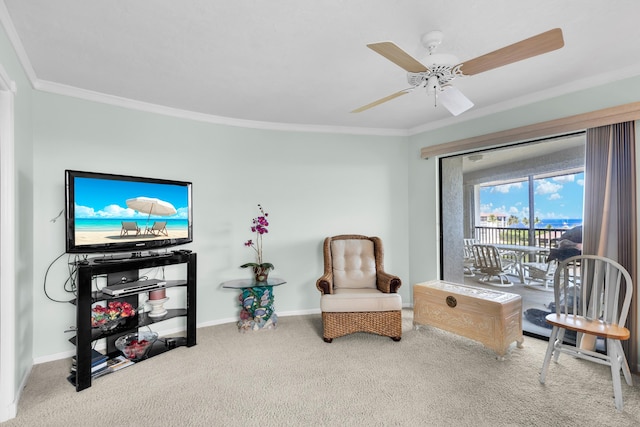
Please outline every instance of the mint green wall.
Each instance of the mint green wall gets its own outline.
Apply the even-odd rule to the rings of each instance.
[[[32,366],[33,356],[34,325],[33,320],[33,271],[31,262],[33,255],[33,233],[32,229],[33,211],[33,157],[32,134],[32,90],[12,48],[3,31],[0,31],[0,63],[10,79],[15,82],[17,91],[14,97],[14,181],[17,200],[14,207],[15,223],[15,281],[11,283],[2,283],[2,286],[14,286],[15,296],[15,346],[14,350],[15,364],[13,375],[14,391],[13,396],[2,396],[0,413],[15,411],[16,399],[21,386]],[[0,344],[5,349],[5,343]]]
[[[320,243],[325,235],[354,232],[379,235],[386,241],[387,269],[400,274],[404,282],[402,291],[405,302],[410,302],[412,284],[438,277],[437,159],[420,159],[420,148],[431,145],[636,101],[633,96],[640,83],[640,77],[542,102],[410,137],[379,137],[257,130],[210,124],[140,112],[44,93],[35,93],[34,155],[36,191],[34,233],[51,244],[35,249],[34,272],[37,278],[55,257],[64,251],[62,224],[48,222],[61,208],[63,189],[62,175],[65,168],[93,170],[192,180],[194,184],[196,239],[191,248],[200,254],[198,323],[232,319],[236,313],[234,293],[219,288],[219,282],[245,274],[236,267],[252,257],[241,243],[251,237],[247,225],[256,203],[262,203],[272,215],[272,230],[265,242],[266,257],[278,267],[274,273],[286,277],[289,283],[278,289],[276,298],[278,311],[291,312],[317,309],[317,295],[313,284],[321,268]],[[45,336],[50,338],[33,350],[36,357],[67,351],[69,347],[57,332],[72,322],[72,310],[47,302],[37,285],[33,303],[45,308],[35,315],[37,325],[53,310],[67,310],[67,318],[58,325],[47,325]],[[48,282],[52,289],[61,289],[62,271]],[[53,269],[64,267],[59,261]]]
[[[34,119],[34,231],[37,242],[33,264],[35,278],[42,278],[49,264],[64,251],[64,221],[50,222],[64,206],[64,169],[75,169],[193,181],[194,188],[194,243],[188,247],[198,253],[198,324],[236,319],[238,311],[236,304],[237,292],[219,288],[222,281],[249,275],[237,266],[254,260],[254,254],[242,244],[251,237],[250,221],[256,214],[256,204],[261,203],[270,214],[270,233],[264,237],[265,260],[276,264],[274,275],[284,277],[288,283],[275,289],[276,309],[281,313],[319,310],[319,295],[314,282],[322,273],[321,242],[326,236],[349,233],[381,236],[386,246],[385,268],[401,277],[406,284],[400,289],[405,302],[409,302],[409,265],[408,258],[406,137],[381,137],[259,130],[210,124],[120,108],[36,91]],[[36,341],[34,351],[36,359],[73,350],[64,329],[75,323],[73,305],[50,302],[42,293],[42,285],[39,280],[34,286],[33,302],[38,308],[34,315]],[[62,290],[67,274],[66,255],[52,266],[47,283],[47,290],[55,299],[70,299]],[[167,321],[166,327],[179,327]]]

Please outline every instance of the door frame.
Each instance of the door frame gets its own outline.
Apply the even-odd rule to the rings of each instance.
[[[16,417],[17,412],[16,365],[16,336],[15,287],[16,272],[15,267],[16,234],[15,229],[16,225],[15,216],[16,205],[15,182],[14,102],[14,97],[16,90],[16,86],[0,64],[0,422]]]

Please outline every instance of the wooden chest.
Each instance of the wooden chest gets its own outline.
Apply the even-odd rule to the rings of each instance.
[[[414,327],[421,325],[429,325],[478,341],[498,354],[499,358],[503,358],[512,342],[516,341],[518,347],[522,347],[523,340],[522,325],[522,300],[520,295],[474,287],[441,281],[433,281],[413,285],[414,299]]]

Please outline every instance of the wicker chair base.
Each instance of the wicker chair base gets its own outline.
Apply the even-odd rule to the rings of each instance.
[[[357,332],[366,332],[380,335],[390,337],[396,341],[401,340],[402,330],[402,319],[401,310],[395,311],[371,312],[322,312],[323,328],[323,339],[329,343],[335,338]]]

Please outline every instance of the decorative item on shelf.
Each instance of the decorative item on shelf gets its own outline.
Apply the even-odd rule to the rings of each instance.
[[[158,338],[158,333],[150,331],[141,331],[125,335],[118,338],[115,342],[116,348],[122,352],[127,358],[135,362],[145,359],[148,355],[150,349]]]
[[[259,214],[257,217],[252,219],[251,231],[256,234],[256,238],[255,242],[251,239],[244,243],[245,246],[253,249],[256,253],[256,258],[257,262],[247,263],[240,266],[242,268],[252,267],[254,278],[256,282],[265,282],[267,281],[270,270],[274,269],[274,264],[263,262],[263,235],[267,233],[269,224],[267,218],[269,214],[265,212],[262,206],[258,203]]]
[[[164,303],[170,299],[166,295],[166,289],[159,289],[161,290],[149,291],[149,298],[145,303],[151,306],[151,310],[147,315],[152,318],[158,317],[162,317],[168,313],[167,309],[164,308]]]
[[[99,305],[92,307],[92,311],[91,324],[92,328],[99,328],[104,331],[108,331],[114,329],[125,322],[127,317],[135,316],[137,310],[130,304],[123,301],[110,301],[106,307]]]

